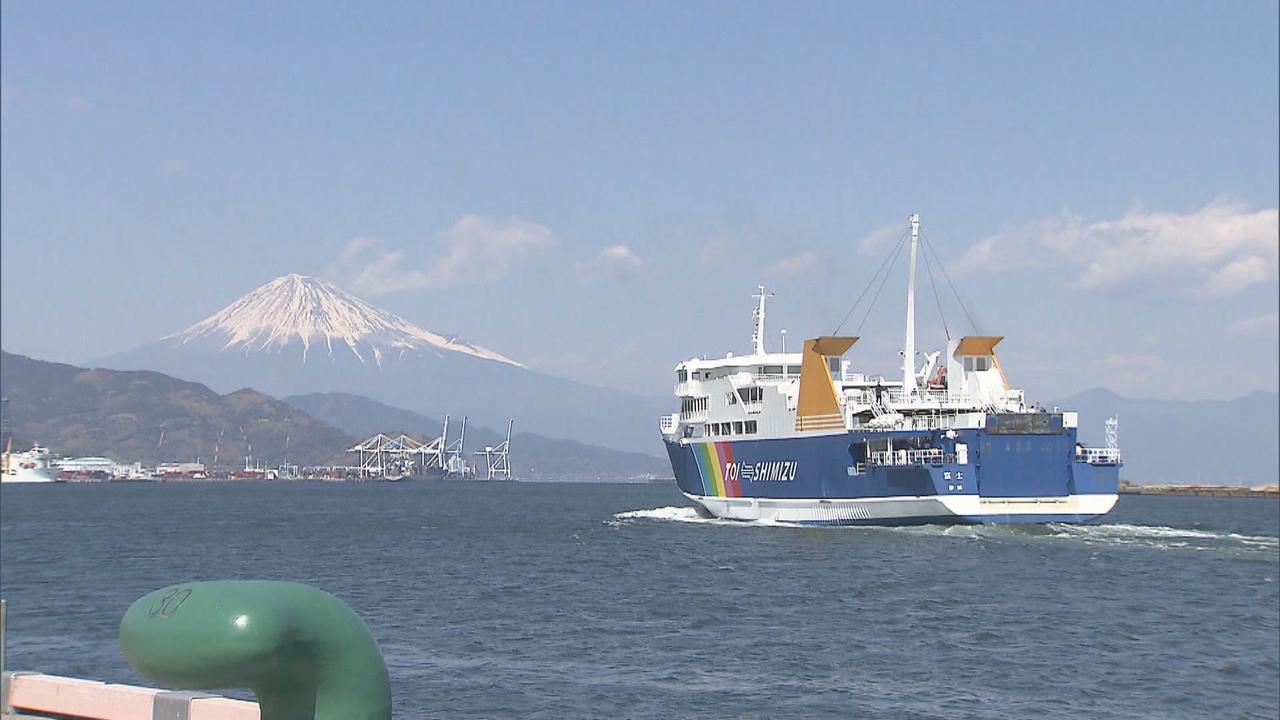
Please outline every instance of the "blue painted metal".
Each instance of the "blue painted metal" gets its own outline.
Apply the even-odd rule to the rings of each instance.
[[[1081,494],[1113,494],[1118,492],[1119,467],[1115,465],[1092,465],[1076,460],[1076,429],[1062,427],[1060,416],[1053,416],[1054,425],[1040,432],[1013,432],[991,428],[956,430],[951,438],[943,431],[848,432],[835,434],[773,439],[737,438],[723,442],[729,447],[721,459],[740,466],[735,469],[742,498],[781,499],[850,499],[946,495],[978,495],[985,498],[1062,497]],[[897,448],[906,445],[940,449],[947,458],[953,456],[958,442],[968,445],[968,464],[943,463],[906,466],[870,466],[860,473],[855,469],[867,460],[866,440],[880,440],[891,436]],[[699,465],[693,445],[668,441],[666,446],[679,489],[691,495],[704,496],[711,494],[710,469]],[[744,469],[780,462],[795,463],[794,476],[762,482],[751,479],[752,473]],[[1026,515],[993,516],[966,519],[982,523],[1026,521]],[[1077,515],[1037,516],[1039,522],[1081,522],[1091,518]],[[947,517],[950,522],[966,522],[965,518]],[[908,524],[914,519],[903,518],[893,521]]]

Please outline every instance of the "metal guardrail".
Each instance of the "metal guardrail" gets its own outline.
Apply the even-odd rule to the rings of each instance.
[[[933,465],[941,465],[948,462],[955,463],[954,455],[946,454],[940,449],[928,449],[880,451],[869,453],[867,465],[890,466]]]
[[[1120,463],[1122,458],[1121,452],[1119,448],[1080,448],[1077,453],[1077,458],[1089,464],[1096,465],[1116,465]]]
[[[24,718],[33,717],[14,713],[39,713],[43,716],[100,720],[154,720],[159,717],[174,720],[260,720],[260,709],[257,703],[232,699],[200,692],[173,691],[40,674],[5,671],[2,676],[5,691],[4,717]]]

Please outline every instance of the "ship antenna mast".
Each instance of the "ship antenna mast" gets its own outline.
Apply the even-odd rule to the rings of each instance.
[[[916,273],[920,218],[918,213],[914,213],[910,216],[911,234],[910,255],[908,267],[908,283],[905,338],[903,352],[903,395],[907,396],[915,394],[917,387],[914,364],[915,346],[915,295]]]
[[[756,308],[753,312],[753,317],[755,320],[755,327],[752,336],[754,351],[755,355],[764,355],[765,321],[766,316],[765,303],[767,298],[773,297],[773,293],[766,293],[765,286],[759,284],[758,291],[753,297],[757,299],[758,303]]]

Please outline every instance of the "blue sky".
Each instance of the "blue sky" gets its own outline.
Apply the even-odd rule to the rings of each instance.
[[[548,372],[648,393],[669,393],[671,367],[681,358],[749,349],[751,293],[760,281],[776,291],[770,332],[797,338],[833,330],[914,210],[985,333],[1006,335],[1001,358],[1012,380],[1045,401],[1096,385],[1147,398],[1229,397],[1277,385],[1277,222],[1280,115],[1276,3],[379,3],[3,3],[0,72],[0,337],[6,350],[75,363],[135,346],[191,324],[276,276],[290,272],[323,276],[429,329],[461,335]],[[860,367],[892,373],[901,342],[901,263],[864,328],[854,360]],[[941,342],[932,296],[922,273],[921,349]]]

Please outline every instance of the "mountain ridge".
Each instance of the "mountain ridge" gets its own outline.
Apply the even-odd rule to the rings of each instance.
[[[206,460],[218,455],[225,465],[236,466],[246,455],[265,455],[272,463],[287,460],[298,464],[327,465],[337,461],[354,440],[346,434],[278,400],[247,387],[222,395],[203,385],[152,371],[120,371],[49,362],[0,351],[0,391],[8,401],[8,419],[17,442],[38,442],[68,456],[105,455],[122,462],[156,462]]]
[[[247,454],[271,467],[286,461],[300,465],[351,465],[355,459],[345,451],[364,438],[379,432],[394,434],[404,432],[426,442],[440,435],[440,422],[355,395],[315,396],[308,411],[308,398],[276,399],[246,386],[221,395],[204,385],[152,371],[120,371],[45,361],[0,351],[0,391],[8,401],[6,421],[11,421],[16,448],[38,440],[57,454],[72,456],[107,456],[119,462],[211,461],[218,455],[222,469],[238,467]],[[611,479],[668,472],[664,461],[646,454],[623,452],[521,431],[513,436],[515,470],[547,477],[590,477]],[[471,422],[467,431],[468,449],[497,445],[505,436]],[[452,439],[457,440],[458,424],[453,424]]]
[[[1118,443],[1126,463],[1121,472],[1122,479],[1141,484],[1166,483],[1198,483],[1254,486],[1275,483],[1280,476],[1280,393],[1257,390],[1229,400],[1172,400],[1127,398],[1104,388],[1089,388],[1052,404],[1079,413],[1080,421],[1079,438],[1088,445],[1103,445],[1103,421],[1113,415],[1118,417]]]
[[[197,381],[221,393],[248,385],[275,397],[337,392],[359,395],[427,416],[468,415],[480,425],[504,426],[509,418],[545,437],[559,438],[663,458],[656,418],[671,411],[673,400],[581,383],[528,368],[495,351],[432,333],[352,296],[328,282],[290,274],[272,280],[184,330],[127,351],[91,360],[95,366],[123,370],[147,369]]]

